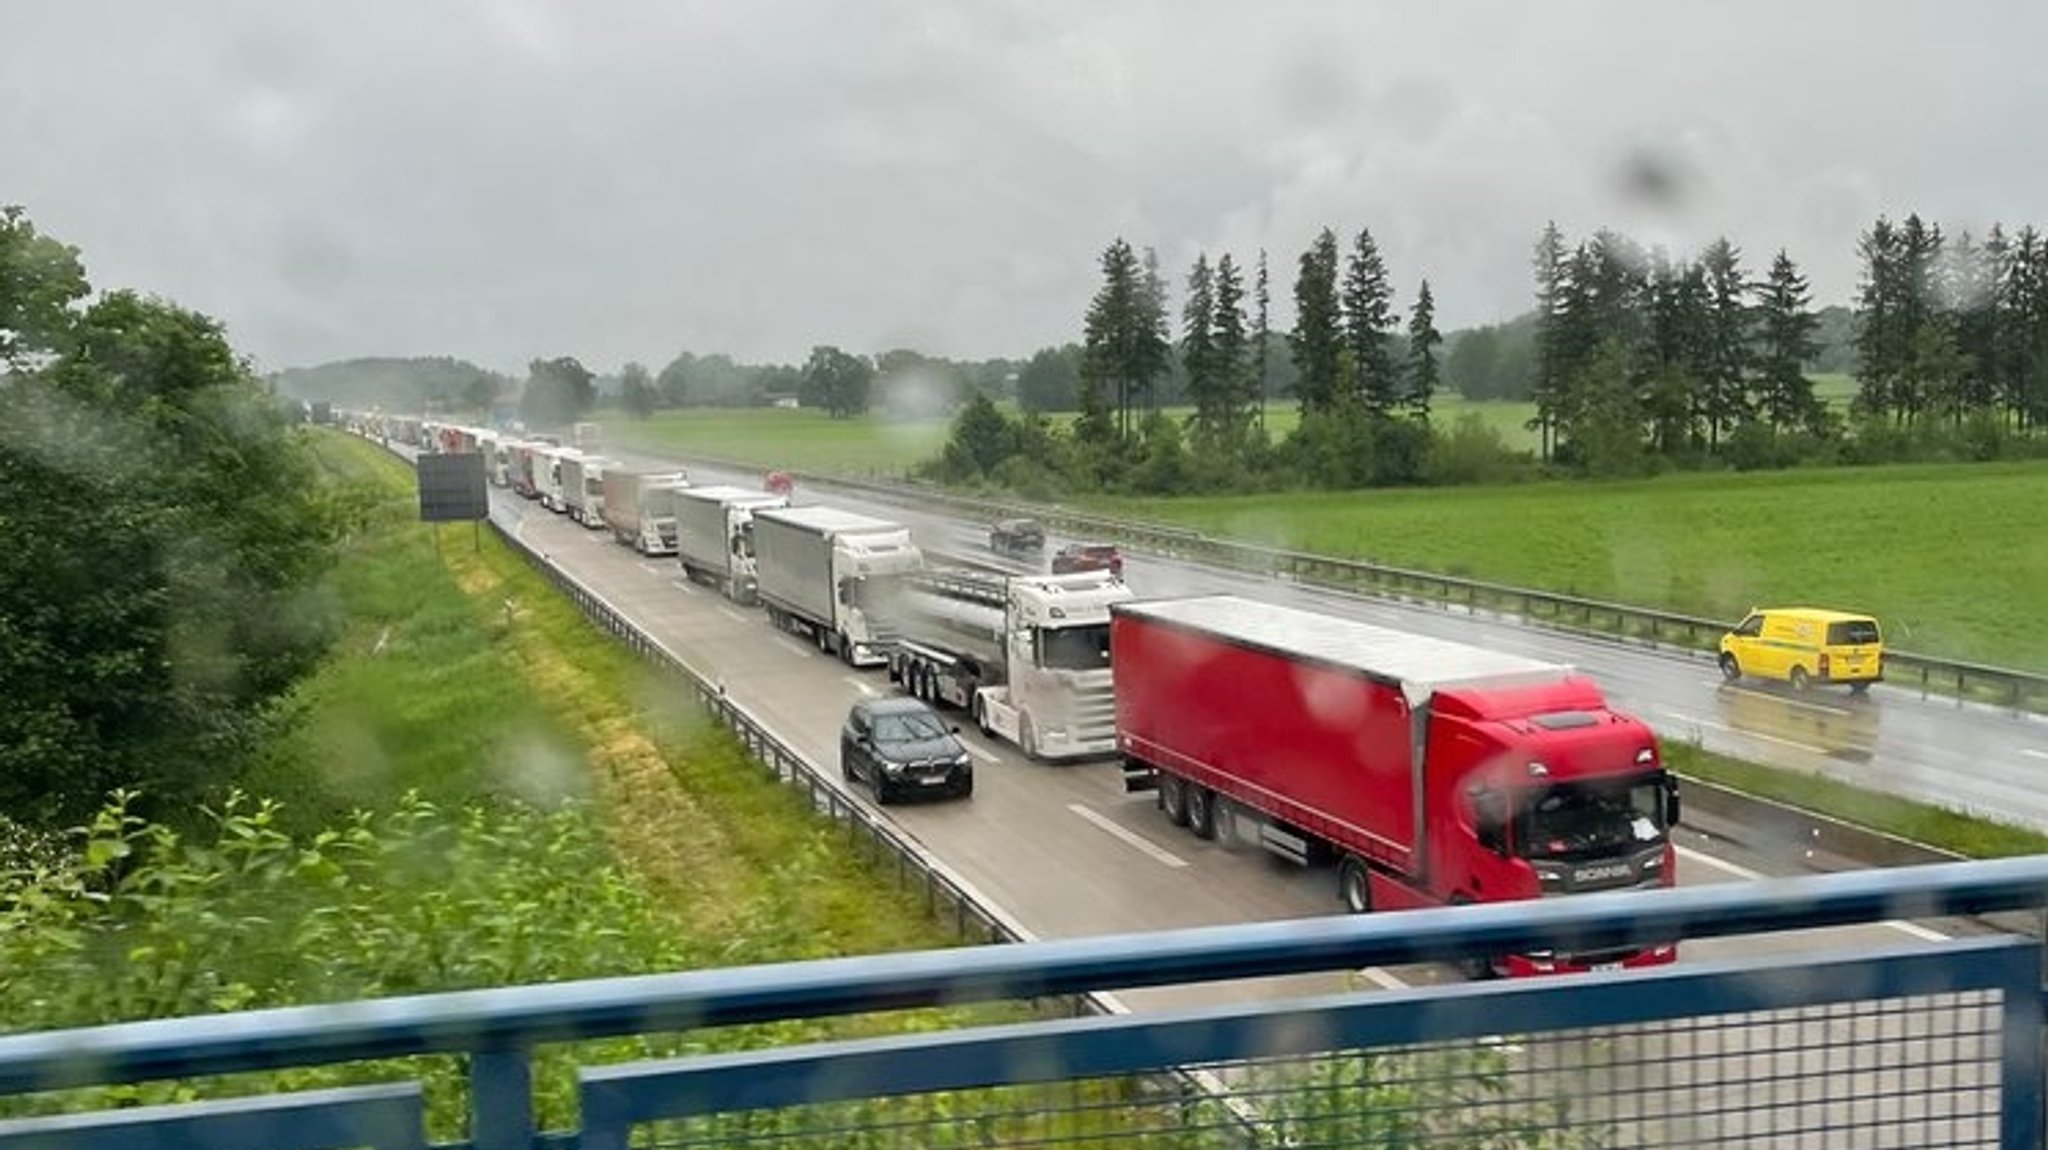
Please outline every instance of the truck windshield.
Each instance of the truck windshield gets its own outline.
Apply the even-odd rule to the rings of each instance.
[[[1523,856],[1533,859],[1574,859],[1611,855],[1616,851],[1637,848],[1661,841],[1666,833],[1662,821],[1664,787],[1659,777],[1561,784],[1528,792],[1521,843]]]
[[[1041,629],[1039,633],[1039,665],[1048,669],[1069,670],[1095,670],[1109,667],[1109,625],[1104,623],[1092,625]]]

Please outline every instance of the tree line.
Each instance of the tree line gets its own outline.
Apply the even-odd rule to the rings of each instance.
[[[335,634],[336,611],[318,588],[333,545],[349,522],[349,507],[320,484],[310,452],[216,321],[168,302],[117,289],[93,297],[77,250],[37,231],[21,208],[0,208],[0,534],[0,776],[0,812],[18,822],[61,825],[95,809],[114,787],[142,788],[152,803],[175,808],[230,781],[237,764],[263,741],[270,706],[317,663]]]
[[[1864,269],[1855,309],[1814,309],[1809,280],[1783,249],[1758,273],[1725,236],[1682,258],[1605,228],[1574,243],[1552,222],[1534,244],[1534,310],[1518,321],[1465,333],[1445,356],[1430,283],[1420,280],[1403,317],[1383,254],[1368,228],[1344,245],[1325,227],[1296,261],[1293,326],[1277,340],[1269,329],[1268,258],[1260,250],[1249,280],[1232,254],[1199,253],[1186,275],[1177,318],[1155,256],[1118,238],[1105,249],[1079,348],[1041,350],[1020,379],[1018,417],[978,400],[961,413],[947,451],[926,473],[951,482],[992,482],[1040,493],[1065,489],[1158,492],[1470,482],[1530,474],[1635,475],[1669,469],[2038,455],[2044,444],[2030,433],[2048,417],[2048,242],[2032,227],[1946,242],[1940,230],[1912,215],[1899,225],[1880,217],[1859,240]],[[1462,383],[1466,398],[1528,398],[1538,449],[1518,454],[1475,417],[1445,428],[1431,424],[1432,400],[1447,383]],[[1299,426],[1276,440],[1262,426],[1275,344],[1284,345]],[[1065,429],[1045,420],[1047,388],[1022,386],[1071,362],[1077,418]],[[1821,366],[1853,366],[1858,390],[1845,412],[1816,394],[1812,374]],[[1191,412],[1167,419],[1160,396],[1170,389]]]

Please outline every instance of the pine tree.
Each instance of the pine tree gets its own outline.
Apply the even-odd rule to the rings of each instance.
[[[1163,291],[1147,284],[1144,271],[1131,247],[1118,237],[1101,256],[1103,284],[1091,302],[1086,319],[1081,385],[1083,422],[1075,428],[1077,437],[1094,437],[1099,443],[1127,437],[1133,398],[1147,393],[1168,362],[1170,346],[1161,330]]]
[[[1563,351],[1562,298],[1566,285],[1567,254],[1562,235],[1554,220],[1547,223],[1535,246],[1532,262],[1536,280],[1537,361],[1531,392],[1537,411],[1529,426],[1538,431],[1540,458],[1547,461],[1552,457],[1558,411],[1562,394],[1565,370]]]
[[[1432,398],[1438,387],[1440,375],[1436,349],[1444,341],[1434,322],[1434,299],[1427,278],[1421,281],[1408,326],[1408,351],[1406,405],[1411,414],[1422,421],[1428,420]]]
[[[1820,348],[1812,336],[1820,323],[1812,311],[1809,284],[1783,249],[1777,253],[1765,280],[1755,286],[1757,327],[1758,408],[1763,419],[1777,432],[1821,429],[1823,409],[1814,394],[1811,380],[1805,375],[1805,368]]]
[[[1265,404],[1268,395],[1269,381],[1268,361],[1271,353],[1270,302],[1270,287],[1267,251],[1262,247],[1259,251],[1254,290],[1255,312],[1254,336],[1256,373],[1255,426],[1263,431]]]
[[[1723,434],[1751,416],[1746,390],[1749,367],[1750,319],[1745,305],[1751,290],[1740,268],[1740,252],[1724,236],[1709,246],[1699,260],[1705,287],[1705,314],[1703,371],[1699,379],[1702,415],[1706,426],[1709,451],[1718,451]]]
[[[1213,443],[1220,439],[1228,423],[1229,398],[1216,361],[1214,277],[1206,253],[1201,253],[1189,272],[1182,312],[1181,361],[1187,376],[1187,394],[1195,409],[1192,420],[1199,441]]]
[[[1157,348],[1159,358],[1134,389],[1133,399],[1142,401],[1148,410],[1157,409],[1156,382],[1166,372],[1171,362],[1172,328],[1168,312],[1168,293],[1155,250],[1148,246],[1143,252],[1140,300],[1140,324],[1145,333],[1143,342],[1147,348]],[[1125,430],[1129,433],[1128,412]]]
[[[1295,290],[1296,324],[1289,336],[1290,349],[1299,374],[1297,391],[1303,416],[1333,409],[1341,396],[1343,354],[1341,317],[1337,289],[1339,255],[1334,231],[1324,227],[1308,250],[1301,255]]]
[[[1241,444],[1259,399],[1250,359],[1251,350],[1244,311],[1244,287],[1241,274],[1232,256],[1225,252],[1215,265],[1212,318],[1215,372],[1219,381],[1224,417],[1220,425],[1225,439],[1233,445]]]
[[[1387,268],[1369,229],[1362,229],[1356,237],[1345,269],[1342,296],[1344,338],[1354,376],[1350,391],[1359,398],[1363,410],[1374,417],[1386,417],[1399,405],[1402,395],[1400,373],[1390,346],[1395,320]]]
[[[1900,288],[1902,256],[1898,232],[1886,217],[1881,216],[1858,239],[1858,249],[1864,268],[1858,290],[1857,318],[1860,326],[1856,339],[1859,389],[1855,403],[1858,409],[1874,415],[1892,414],[1899,382],[1905,371],[1908,342],[1902,335],[1904,324]]]

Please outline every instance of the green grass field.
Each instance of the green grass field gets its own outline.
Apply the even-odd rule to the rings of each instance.
[[[1760,604],[1815,604],[1876,613],[1896,647],[2025,668],[2048,668],[2048,533],[2043,531],[2048,464],[2018,464],[1833,469],[1751,474],[1678,475],[1624,483],[1561,482],[1494,488],[1311,493],[1278,497],[1110,501],[1099,506],[1119,516],[1181,524],[1215,535],[1710,617],[1731,619]]]
[[[613,417],[604,422],[607,441],[630,447],[751,463],[766,469],[784,467],[868,477],[902,476],[921,462],[939,455],[950,433],[949,420],[892,421],[881,418],[833,419],[813,409],[696,409],[663,412],[643,421]],[[1433,418],[1445,427],[1467,412],[1476,413],[1499,432],[1509,449],[1535,451],[1537,437],[1523,426],[1534,414],[1533,404],[1506,402],[1468,403],[1453,396],[1437,402]],[[1292,401],[1275,401],[1267,407],[1266,427],[1276,442],[1299,424],[1299,411]],[[1168,408],[1168,413],[1185,419],[1191,408]],[[1054,417],[1057,424],[1071,423],[1071,414]]]

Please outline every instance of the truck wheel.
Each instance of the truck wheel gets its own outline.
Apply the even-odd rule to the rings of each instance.
[[[1020,716],[1019,740],[1021,748],[1027,760],[1036,761],[1039,757],[1039,752],[1034,725],[1028,713]]]
[[[1810,686],[1810,678],[1808,673],[1803,667],[1793,666],[1790,675],[1790,683],[1793,690],[1802,693],[1808,690]]]
[[[1371,912],[1371,896],[1368,873],[1365,863],[1356,854],[1346,854],[1338,866],[1338,883],[1340,898],[1349,913],[1362,914]]]
[[[975,694],[972,705],[972,717],[979,732],[985,737],[993,737],[993,731],[988,721],[987,714],[987,708],[985,700],[981,695]]]
[[[1198,839],[1209,840],[1214,838],[1216,829],[1214,792],[1200,785],[1189,785],[1186,790],[1185,802],[1189,829]]]
[[[1731,653],[1725,653],[1720,656],[1719,663],[1720,670],[1725,680],[1731,683],[1738,681],[1742,673],[1739,663],[1735,655]]]
[[[1161,807],[1171,825],[1186,826],[1188,821],[1187,798],[1187,784],[1179,777],[1162,773],[1157,780]]]

